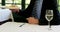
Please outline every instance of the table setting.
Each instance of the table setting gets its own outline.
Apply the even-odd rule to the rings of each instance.
[[[47,29],[50,27],[47,25],[38,25],[25,23],[13,22],[7,22],[2,25],[0,25],[0,32],[60,32],[60,25],[53,25],[51,26],[51,30]]]

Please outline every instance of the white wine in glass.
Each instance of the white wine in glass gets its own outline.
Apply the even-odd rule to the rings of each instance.
[[[53,10],[46,10],[46,12],[45,17],[48,22],[49,28],[50,30],[51,28],[50,22],[53,18]]]

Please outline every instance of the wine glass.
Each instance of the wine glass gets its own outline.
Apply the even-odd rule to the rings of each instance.
[[[53,10],[46,10],[46,12],[45,17],[48,22],[49,28],[50,31],[51,29],[50,21],[53,19]]]

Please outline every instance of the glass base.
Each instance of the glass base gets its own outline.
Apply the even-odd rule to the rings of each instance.
[[[48,28],[48,30],[53,30],[50,28]]]

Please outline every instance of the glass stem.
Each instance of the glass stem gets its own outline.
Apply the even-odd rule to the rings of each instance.
[[[50,21],[48,22],[49,28],[51,28]]]

